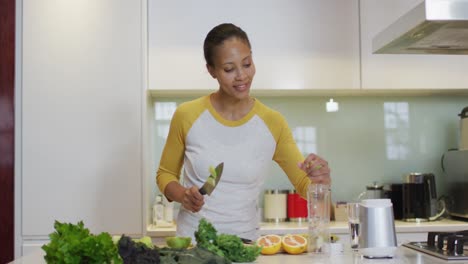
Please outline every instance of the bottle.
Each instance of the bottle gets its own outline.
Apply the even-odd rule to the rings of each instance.
[[[164,221],[164,206],[162,202],[162,195],[158,195],[155,197],[155,201],[153,207],[153,225],[157,226],[161,224],[162,221]]]
[[[169,202],[165,196],[163,196],[164,212],[164,218],[165,222],[169,225],[171,225],[173,224],[174,212],[173,214],[174,208],[174,204],[173,202]]]

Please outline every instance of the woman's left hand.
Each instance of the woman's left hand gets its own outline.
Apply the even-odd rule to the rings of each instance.
[[[312,182],[316,183],[329,184],[331,183],[330,173],[330,169],[328,166],[328,162],[323,159],[317,155],[313,154],[309,154],[303,162],[298,162],[298,167],[302,170],[306,172],[308,177],[310,178]]]

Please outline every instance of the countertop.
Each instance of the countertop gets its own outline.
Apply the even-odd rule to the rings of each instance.
[[[357,264],[364,264],[368,263],[377,264],[406,264],[410,263],[425,264],[434,264],[449,263],[441,259],[430,256],[411,249],[399,246],[393,259],[368,259],[361,257],[358,253],[354,253],[350,251],[346,251],[340,254],[335,254],[326,257],[320,256],[315,256],[306,253],[299,255],[278,254],[270,256],[259,256],[254,263],[259,264],[282,264],[286,263],[291,264],[313,263],[318,264],[346,264],[350,263]],[[16,260],[9,264],[41,264],[46,263],[43,257],[45,253],[41,250],[38,250],[29,255]],[[456,262],[449,261],[452,263],[467,263],[467,261],[454,261]]]
[[[395,228],[397,233],[426,233],[430,231],[453,231],[468,230],[468,221],[464,221],[449,219],[443,219],[438,221],[428,222],[422,222],[418,223],[395,220]],[[260,234],[277,234],[281,235],[285,234],[306,233],[308,229],[307,222],[290,222],[268,223],[262,222],[260,225]],[[176,226],[166,227],[157,227],[150,225],[147,230],[147,235],[153,237],[158,237],[175,236]],[[330,232],[339,235],[347,235],[349,231],[348,230],[348,222],[338,222],[332,221],[330,224]]]

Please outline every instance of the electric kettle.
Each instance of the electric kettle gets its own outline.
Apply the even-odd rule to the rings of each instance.
[[[390,199],[367,199],[360,202],[359,215],[360,224],[359,237],[359,250],[366,258],[386,258],[393,257],[397,247],[397,243],[395,230],[394,219],[392,204]]]
[[[384,198],[385,193],[384,192],[383,185],[380,185],[376,182],[374,182],[370,185],[366,186],[366,190],[359,194],[358,198],[357,199],[358,201],[366,199],[379,199]]]

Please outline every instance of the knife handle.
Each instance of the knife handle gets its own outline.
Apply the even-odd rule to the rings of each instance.
[[[205,195],[206,193],[206,191],[202,188],[200,188],[199,191],[200,194]]]

